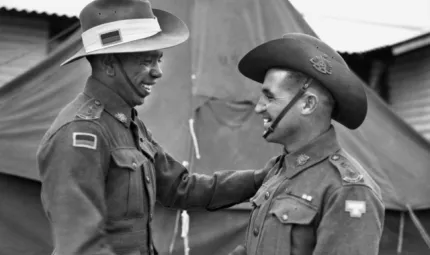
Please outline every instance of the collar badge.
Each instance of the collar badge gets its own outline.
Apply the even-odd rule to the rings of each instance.
[[[126,118],[125,114],[121,113],[116,113],[115,116],[120,122],[125,123],[127,122],[127,116]]]
[[[296,160],[297,165],[300,166],[301,166],[307,163],[310,158],[310,157],[304,154],[302,154],[298,156]]]

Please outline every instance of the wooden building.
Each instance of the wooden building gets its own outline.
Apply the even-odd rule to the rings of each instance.
[[[56,14],[49,15],[45,13],[37,13],[31,10],[25,11],[20,11],[3,7],[0,2],[0,87],[38,63],[42,60],[47,57],[50,52],[75,29],[78,28],[78,19],[75,17],[57,16]]]
[[[365,81],[380,94],[383,99],[391,106],[393,110],[425,138],[430,142],[430,33],[428,33],[396,44],[383,47],[366,52],[350,54],[342,54],[352,69]]]

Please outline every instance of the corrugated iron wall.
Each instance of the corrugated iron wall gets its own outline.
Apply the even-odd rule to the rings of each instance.
[[[428,140],[430,141],[430,46],[429,46],[396,57],[389,70],[388,86],[389,86],[388,99],[394,110],[408,123]]]

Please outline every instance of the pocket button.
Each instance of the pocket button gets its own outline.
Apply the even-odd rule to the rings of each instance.
[[[254,236],[258,236],[259,232],[258,228],[254,228],[253,232]]]

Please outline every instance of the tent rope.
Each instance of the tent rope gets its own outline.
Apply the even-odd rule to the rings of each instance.
[[[426,231],[422,224],[420,222],[418,218],[413,211],[410,205],[408,203],[406,206],[408,210],[412,220],[415,225],[423,238],[429,249],[430,249],[430,239],[429,235]]]
[[[196,158],[199,159],[200,159],[200,155],[198,142],[194,127],[194,119],[190,119],[189,122],[190,127],[190,131],[193,142],[196,155]]]
[[[397,254],[401,254],[403,245],[404,230],[405,216],[405,212],[402,211],[400,216],[400,221],[399,234],[397,250]]]

